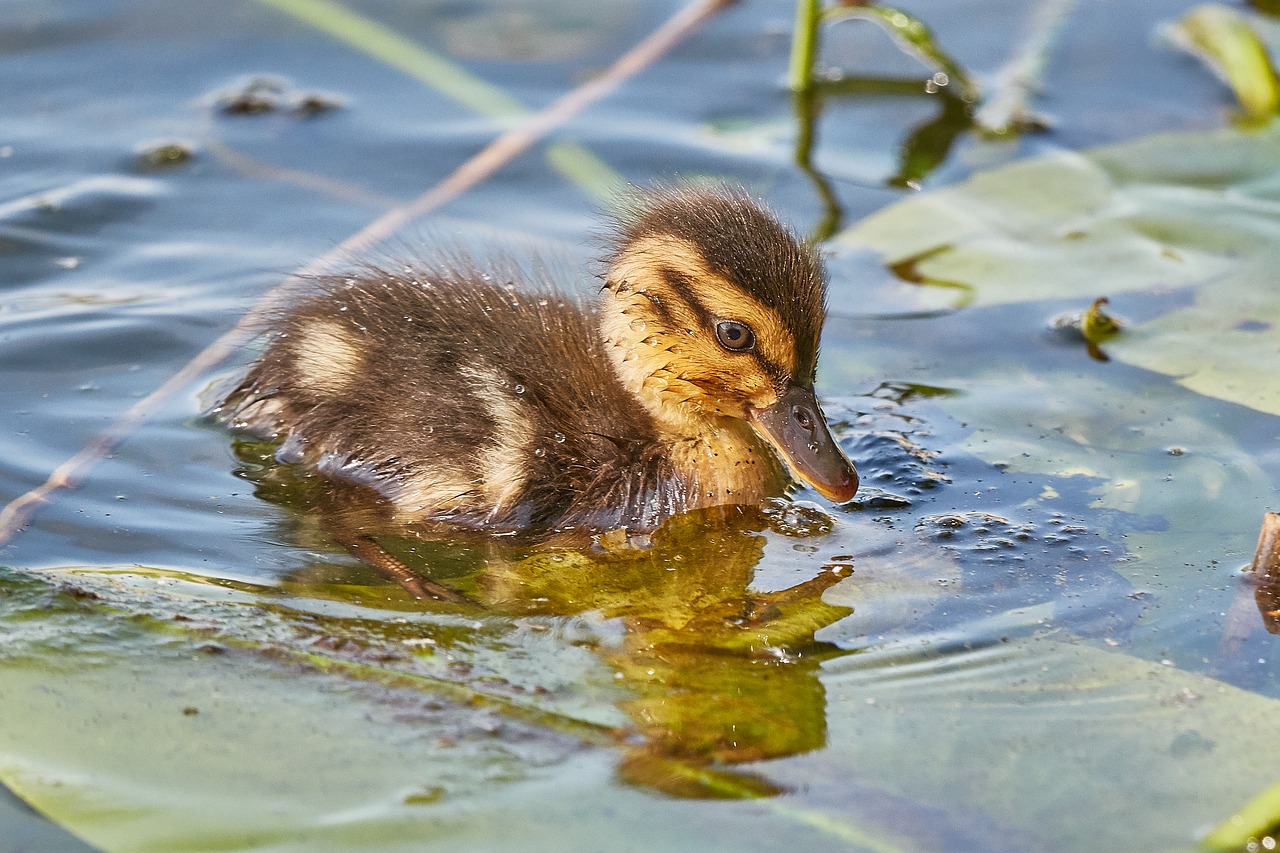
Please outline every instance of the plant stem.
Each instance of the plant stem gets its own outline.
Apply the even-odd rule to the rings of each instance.
[[[795,27],[793,35],[789,73],[789,87],[796,92],[808,91],[813,86],[813,70],[819,48],[819,29],[821,0],[797,0]]]
[[[1042,84],[1045,69],[1057,36],[1075,8],[1078,0],[1042,0],[1034,11],[1028,33],[1007,64],[995,74],[983,104],[975,111],[975,124],[988,136],[1004,136],[1040,126],[1040,120],[1031,111],[1030,103]]]

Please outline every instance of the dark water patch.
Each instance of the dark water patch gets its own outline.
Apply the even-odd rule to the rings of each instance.
[[[7,848],[18,853],[95,853],[98,849],[87,844],[34,809],[5,786],[0,785],[0,825],[5,828]]]

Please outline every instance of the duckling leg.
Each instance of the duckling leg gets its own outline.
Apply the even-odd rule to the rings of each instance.
[[[325,477],[326,486],[315,509],[321,514],[323,531],[333,542],[346,548],[355,556],[374,567],[386,577],[394,581],[416,599],[444,601],[454,603],[473,603],[465,596],[420,574],[388,552],[366,531],[387,529],[389,525],[389,509],[385,499],[364,485]]]
[[[416,598],[422,600],[436,600],[462,604],[472,602],[465,596],[439,583],[423,577],[385,550],[371,537],[360,534],[354,534],[347,536],[340,536],[339,540],[358,557],[372,565]]]

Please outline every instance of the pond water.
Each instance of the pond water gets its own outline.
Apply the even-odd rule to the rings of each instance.
[[[746,185],[807,233],[826,233],[833,284],[818,387],[834,432],[864,477],[857,499],[835,507],[808,490],[731,521],[678,518],[641,550],[603,554],[385,535],[382,545],[467,600],[423,603],[343,549],[333,534],[335,496],[204,417],[211,402],[253,357],[250,345],[167,397],[73,488],[59,491],[0,546],[0,811],[0,837],[16,850],[685,850],[1056,851],[1200,849],[1204,835],[1277,780],[1280,684],[1273,639],[1242,576],[1280,477],[1280,391],[1269,383],[1280,198],[1274,129],[1225,132],[1230,94],[1200,65],[1155,36],[1192,3],[1082,0],[1053,38],[1038,107],[1054,118],[1051,130],[992,141],[948,123],[940,96],[874,94],[826,99],[817,115],[812,174],[796,165],[797,114],[785,85],[793,10],[783,3],[741,2],[694,29],[666,56],[481,183],[396,235],[386,251],[424,255],[440,244],[545,258],[570,288],[591,289],[603,178],[713,177]],[[341,7],[301,0],[201,4],[11,0],[0,15],[5,121],[0,128],[0,501],[30,491],[230,328],[285,276],[442,179],[516,120],[592,78],[681,7],[672,2],[370,0]],[[963,67],[991,86],[1032,25],[1032,5],[1012,0],[905,2]],[[928,78],[879,28],[861,21],[831,28],[822,61],[870,77]],[[1056,320],[1103,296],[1128,325],[1101,360]],[[1187,134],[1079,155],[1095,147],[1169,131]],[[360,16],[327,33],[314,22],[345,10]],[[390,55],[359,38],[376,25]]]

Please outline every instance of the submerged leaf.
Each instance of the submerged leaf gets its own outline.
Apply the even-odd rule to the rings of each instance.
[[[776,796],[784,791],[760,777],[740,772],[726,770],[702,763],[683,761],[664,756],[639,753],[628,756],[621,765],[620,772],[629,782],[684,799],[758,799]]]

